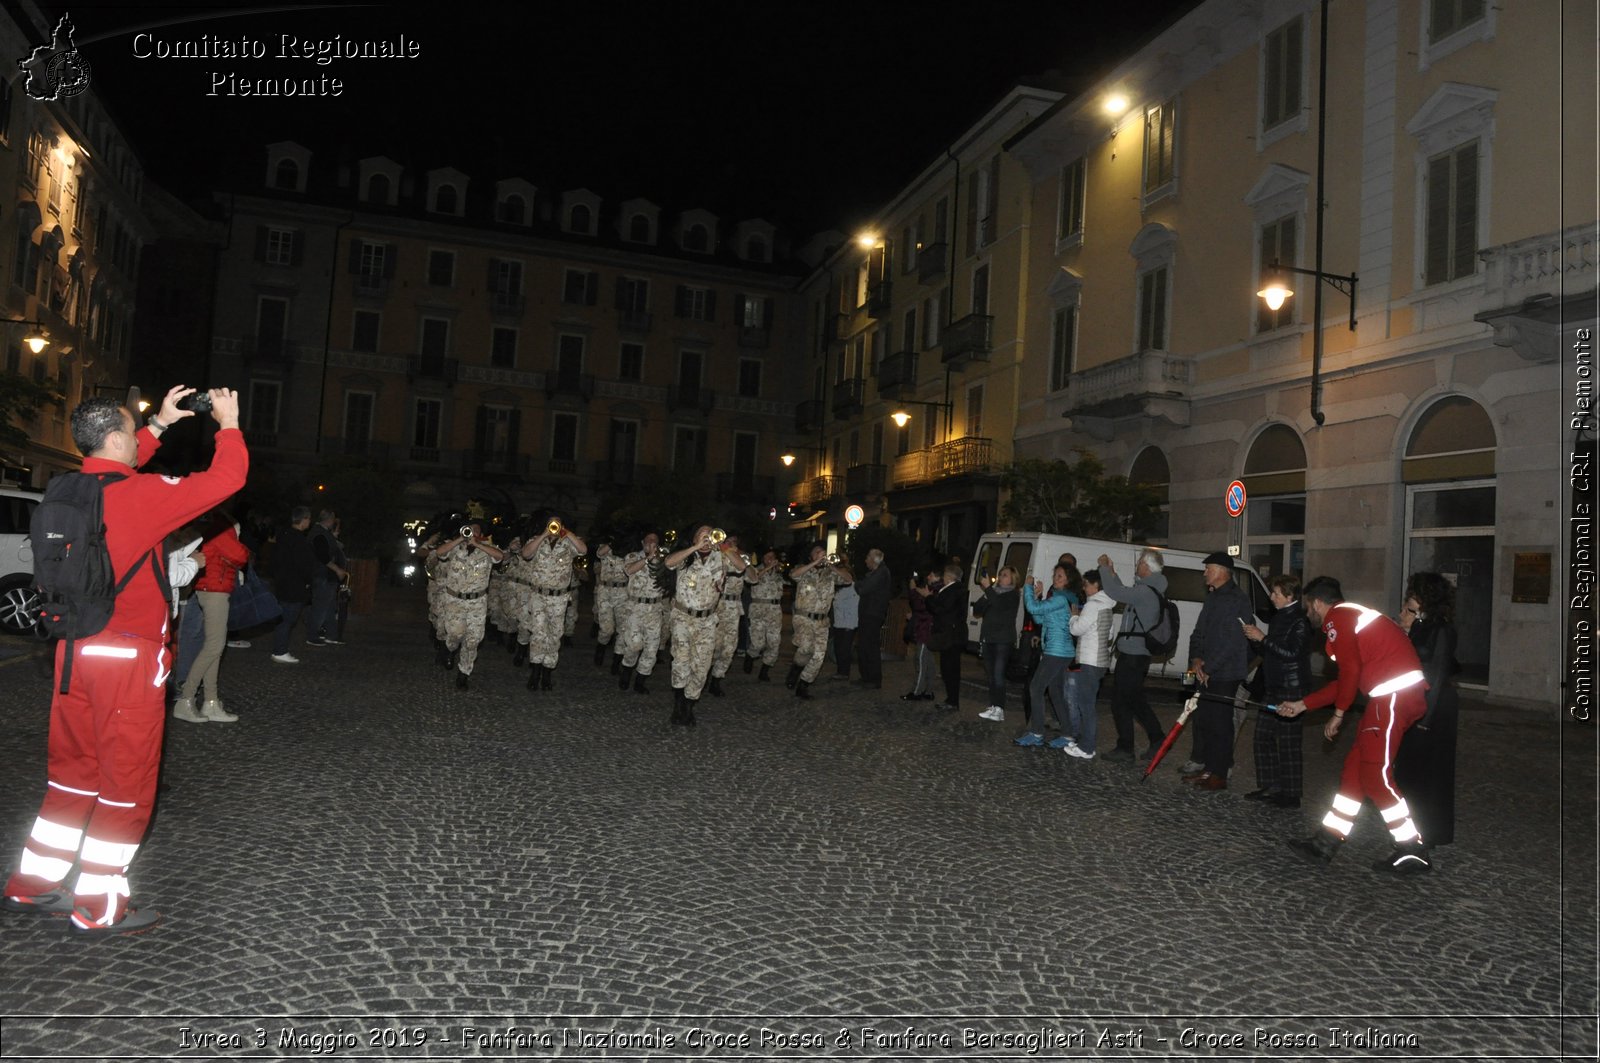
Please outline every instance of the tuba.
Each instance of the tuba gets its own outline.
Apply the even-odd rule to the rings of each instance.
[[[559,518],[553,518],[548,523],[545,530],[547,535],[558,537],[564,534],[565,530]]]

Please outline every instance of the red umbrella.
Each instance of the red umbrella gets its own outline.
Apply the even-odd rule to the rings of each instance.
[[[1164,741],[1150,760],[1144,771],[1141,781],[1148,779],[1164,757],[1191,715],[1198,706],[1200,695],[1196,693],[1187,699],[1175,723],[1168,731]]]

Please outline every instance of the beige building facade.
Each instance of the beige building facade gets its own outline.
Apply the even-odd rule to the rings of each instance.
[[[1594,172],[1563,174],[1562,143],[1593,143],[1594,90],[1561,82],[1560,69],[1593,71],[1593,5],[1342,0],[1329,7],[1326,109],[1319,107],[1320,4],[1210,0],[1184,17],[1085,92],[1060,104],[1007,145],[1033,181],[1023,368],[1015,447],[1021,457],[1063,458],[1086,446],[1116,471],[1159,487],[1167,507],[1150,537],[1182,548],[1213,550],[1233,542],[1258,572],[1339,576],[1350,598],[1395,613],[1408,573],[1435,569],[1456,584],[1463,678],[1506,700],[1556,701],[1555,646],[1561,637],[1560,536],[1565,459],[1561,427],[1562,334],[1595,317]],[[1318,125],[1325,120],[1320,373],[1313,389],[1315,276],[1289,273],[1293,295],[1276,311],[1258,297],[1276,264],[1316,270]],[[1236,477],[1249,487],[1248,510],[1236,522],[1224,511],[1224,489]]]

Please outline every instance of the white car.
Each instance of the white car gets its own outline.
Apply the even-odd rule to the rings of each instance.
[[[7,634],[29,636],[41,634],[35,611],[36,595],[33,585],[32,553],[29,532],[32,516],[42,497],[42,493],[11,487],[0,487],[0,630]]]

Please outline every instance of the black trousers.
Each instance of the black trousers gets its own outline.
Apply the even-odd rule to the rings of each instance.
[[[887,616],[860,614],[857,632],[857,660],[860,677],[865,683],[881,685],[882,675],[881,636]]]
[[[941,678],[946,692],[946,704],[953,707],[959,706],[960,695],[961,669],[963,649],[959,646],[951,649],[939,651],[939,661]]]
[[[1201,695],[1194,717],[1195,723],[1196,757],[1208,772],[1225,776],[1232,768],[1234,735],[1233,726],[1234,699],[1243,679],[1224,680],[1212,678],[1200,691]]]
[[[1151,746],[1158,746],[1165,739],[1165,732],[1150,706],[1144,688],[1150,664],[1149,655],[1118,653],[1113,675],[1112,698],[1113,721],[1117,732],[1117,749],[1134,752],[1134,721],[1138,721],[1145,731]]]

